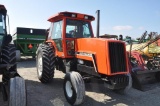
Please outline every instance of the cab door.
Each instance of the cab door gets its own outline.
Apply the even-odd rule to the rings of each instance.
[[[51,25],[50,33],[49,34],[48,39],[51,39],[55,42],[56,46],[56,47],[58,51],[56,51],[57,53],[60,57],[63,56],[64,56],[63,50],[64,52],[63,48],[62,37],[62,29],[63,31],[62,27],[63,29],[62,25],[63,21],[62,20],[58,20],[60,21],[53,22]]]

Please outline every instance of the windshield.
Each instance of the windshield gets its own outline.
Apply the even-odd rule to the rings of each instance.
[[[92,37],[91,30],[89,23],[89,22],[84,21],[80,20],[76,20],[68,19],[66,21],[66,38],[87,38]]]
[[[5,19],[4,21],[5,17],[3,14],[0,14],[0,35],[4,35],[5,33]]]

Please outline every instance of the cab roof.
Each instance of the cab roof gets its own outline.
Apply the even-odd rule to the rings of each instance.
[[[5,7],[5,6],[0,4],[0,13],[5,14],[7,13],[7,11]]]
[[[74,12],[70,12],[64,11],[66,12],[60,12],[52,16],[47,20],[50,22],[52,22],[60,18],[68,17],[73,18],[81,19],[88,20],[92,21],[96,19],[94,17],[90,15],[84,14]],[[88,17],[88,18],[87,19],[87,17]]]

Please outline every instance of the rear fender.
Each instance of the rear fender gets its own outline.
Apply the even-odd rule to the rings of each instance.
[[[52,46],[55,50],[55,55],[58,55],[57,50],[58,52],[57,46],[56,48],[56,44],[53,40],[49,40],[45,42],[51,45],[49,46]]]

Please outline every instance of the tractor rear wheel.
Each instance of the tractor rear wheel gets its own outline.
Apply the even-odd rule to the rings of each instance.
[[[83,79],[79,73],[77,72],[68,72],[70,73],[66,73],[64,80],[63,88],[64,90],[64,94],[68,102],[72,105],[78,105],[82,104],[85,98],[85,85]]]
[[[41,44],[41,46],[40,44],[37,50],[37,57],[36,61],[37,65],[37,72],[39,80],[43,83],[47,83],[51,81],[53,79],[55,66],[55,53],[54,48],[49,46],[50,45],[45,44]]]
[[[10,70],[6,70],[3,72],[2,79],[3,82],[8,82],[10,78],[10,76],[9,76],[11,72],[17,72],[16,57],[16,49],[14,45],[12,44],[8,44],[10,45],[7,45],[2,48],[2,52],[1,57],[2,58],[1,62],[2,64],[6,64],[13,65],[8,69]]]
[[[27,98],[26,97],[26,93],[25,80],[23,78],[19,77],[14,77],[16,78],[12,78],[10,79],[9,92],[9,98],[8,103],[9,101],[9,106],[26,106],[26,102]]]

